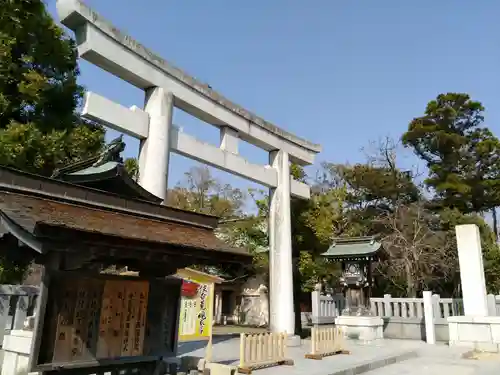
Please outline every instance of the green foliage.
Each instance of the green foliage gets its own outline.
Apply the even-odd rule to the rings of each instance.
[[[454,93],[440,94],[436,99],[429,102],[423,116],[414,119],[409,125],[408,130],[402,137],[403,142],[407,147],[411,147],[417,155],[426,163],[429,170],[429,176],[426,180],[426,184],[435,191],[436,196],[433,202],[439,207],[457,208],[462,212],[479,212],[492,209],[500,204],[500,159],[498,155],[500,151],[500,142],[488,129],[480,127],[484,120],[483,113],[484,109],[480,102],[471,100],[468,94]]]
[[[484,120],[484,108],[480,102],[472,100],[469,95],[461,93],[440,94],[436,99],[429,102],[423,116],[414,119],[409,125],[408,130],[402,137],[403,143],[414,150],[415,154],[425,162],[430,172],[424,183],[436,193],[431,200],[431,206],[440,216],[443,228],[447,230],[450,243],[455,243],[454,226],[461,224],[472,223],[478,225],[481,232],[486,281],[490,291],[497,292],[500,288],[500,253],[496,240],[498,229],[495,219],[493,231],[478,214],[490,210],[495,214],[496,207],[500,205],[500,141],[488,128],[482,127]],[[453,287],[456,292],[459,286],[458,272],[456,273]]]
[[[324,212],[323,217],[330,215],[335,218],[335,223],[331,221],[310,223],[321,237],[325,238],[325,235],[318,232],[322,230],[328,232],[329,227],[333,231],[332,236],[360,236],[377,234],[384,230],[373,218],[392,212],[397,206],[410,204],[420,199],[420,191],[413,181],[410,173],[400,171],[395,165],[357,164],[353,166],[326,163],[322,166],[328,171],[322,175],[330,175],[330,182],[326,184],[330,188],[324,189],[316,199],[314,210],[321,208]],[[335,176],[332,181],[331,176]]]
[[[296,180],[302,182],[306,182],[307,175],[302,167],[296,164],[291,164],[290,167],[290,175]]]
[[[139,167],[138,160],[135,158],[129,158],[125,159],[124,164],[125,169],[130,176],[136,181],[140,180],[139,179]]]
[[[30,172],[50,176],[55,168],[89,157],[100,150],[104,141],[104,132],[102,127],[86,122],[79,118],[75,111],[82,98],[83,88],[77,84],[78,71],[75,46],[72,40],[68,39],[47,12],[44,2],[40,0],[0,0],[0,164]],[[20,282],[28,264],[4,256],[0,260],[0,282]]]
[[[335,285],[340,275],[340,265],[337,263],[329,263],[325,258],[316,255],[309,251],[301,251],[298,261],[298,266],[301,278],[300,280],[301,284],[301,290],[304,292],[313,292],[316,283],[323,281],[331,285]]]
[[[100,126],[82,121],[75,113],[83,94],[83,88],[76,83],[78,72],[75,47],[72,40],[68,39],[46,11],[44,2],[37,0],[0,0],[0,163],[24,170],[49,176],[56,167],[85,158],[99,151],[104,141],[104,131]]]
[[[335,237],[348,236],[351,234],[352,227],[347,214],[346,197],[347,199],[347,190],[344,186],[339,188],[333,188],[326,190],[321,193],[313,194],[311,198],[308,211],[303,214],[304,222],[313,232],[320,244],[325,248],[329,246]]]
[[[463,214],[457,209],[446,209],[440,212],[440,217],[442,228],[448,231],[448,240],[453,246],[455,253],[456,249],[455,226],[465,224],[474,224],[478,226],[480,233],[482,250],[483,254],[486,284],[489,292],[496,294],[500,291],[500,250],[491,227],[485,222],[483,218],[476,214]],[[459,275],[457,272],[455,283],[455,289],[458,289],[459,281]]]
[[[29,266],[29,261],[21,259],[13,259],[4,255],[0,256],[0,284],[18,284],[22,282],[27,270]]]
[[[34,123],[20,124],[13,122],[0,131],[0,164],[11,166],[29,172],[50,176],[56,167],[66,165],[88,157],[98,152],[103,144],[103,134],[100,129],[87,126],[76,126],[69,130],[55,130],[44,132]]]
[[[402,171],[395,167],[383,166],[376,166],[368,164],[357,164],[353,166],[340,165],[338,168],[349,188],[349,193],[347,197],[349,202],[356,205],[360,208],[370,206],[384,208],[388,210],[396,204],[405,204],[418,201],[420,193],[418,189],[415,185],[410,174]]]

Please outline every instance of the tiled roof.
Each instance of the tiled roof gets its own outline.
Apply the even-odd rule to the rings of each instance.
[[[210,229],[215,229],[218,224],[218,217],[179,209],[143,200],[123,196],[89,187],[32,174],[9,168],[0,165],[0,191],[6,191],[24,193],[31,195],[42,196],[59,201],[70,201],[77,205],[81,203],[101,209],[109,209],[115,212],[147,217],[154,219],[167,220]]]
[[[123,164],[111,161],[96,167],[92,166],[66,174],[61,172],[56,178],[60,180],[116,194],[133,199],[141,199],[158,204],[161,203],[162,199],[152,194],[140,186],[127,172]]]
[[[352,238],[339,238],[335,239],[329,249],[324,253],[320,255],[333,259],[337,258],[340,259],[342,258],[347,259],[369,257],[373,257],[381,248],[381,243],[377,242],[374,237],[356,237]]]
[[[158,220],[137,215],[96,208],[28,194],[0,191],[0,211],[16,224],[28,232],[36,236],[40,234],[39,229],[44,226],[75,230],[85,233],[93,233],[126,239],[144,241],[157,244],[162,244],[208,251],[227,253],[238,255],[249,255],[246,249],[232,247],[219,240],[211,229],[165,220]]]

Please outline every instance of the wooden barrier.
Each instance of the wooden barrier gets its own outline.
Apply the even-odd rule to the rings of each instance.
[[[286,343],[287,337],[286,333],[247,334],[243,333],[240,336],[240,362],[238,368],[238,373],[251,374],[252,370],[279,365],[293,365],[293,360],[286,358]]]
[[[311,353],[305,355],[305,358],[319,360],[326,356],[341,354],[350,354],[349,351],[344,350],[344,336],[341,328],[333,326],[314,326],[311,331]]]

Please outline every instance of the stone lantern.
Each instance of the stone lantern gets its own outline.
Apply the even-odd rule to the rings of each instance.
[[[346,304],[342,311],[341,316],[336,318],[336,325],[343,326],[348,336],[359,338],[365,340],[369,340],[383,337],[383,322],[381,318],[374,316],[371,312],[370,303],[371,289],[373,282],[372,272],[373,262],[377,260],[382,246],[374,237],[353,237],[351,238],[337,238],[326,252],[321,255],[334,262],[341,262],[342,266],[342,275],[340,279],[341,286],[344,288],[344,292]]]

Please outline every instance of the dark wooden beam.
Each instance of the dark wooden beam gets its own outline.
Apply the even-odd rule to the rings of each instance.
[[[202,263],[212,264],[227,263],[250,264],[252,257],[245,253],[237,253],[226,251],[187,247],[163,243],[110,236],[100,233],[83,232],[75,229],[64,228],[64,229],[47,226],[40,226],[38,234],[52,239],[60,245],[59,248],[73,254],[88,251],[89,248],[94,248],[96,256],[112,256],[117,258],[130,259],[146,259],[152,262],[170,262],[174,259],[187,258],[190,264]],[[78,240],[78,246],[74,246],[76,237]],[[65,242],[67,246],[62,246]]]

